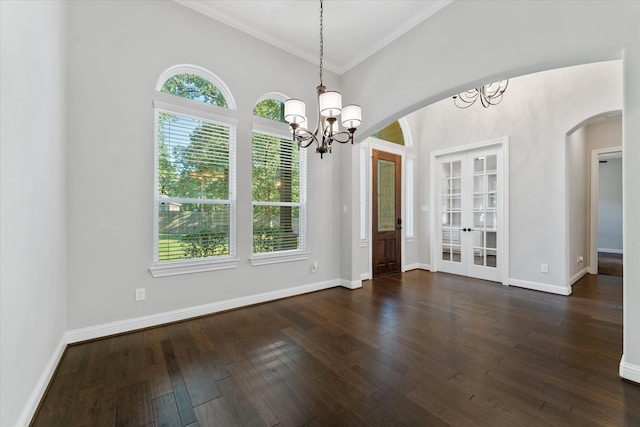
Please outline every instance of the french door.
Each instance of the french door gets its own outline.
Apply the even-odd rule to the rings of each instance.
[[[499,146],[477,150],[445,155],[437,158],[437,181],[438,185],[437,208],[438,215],[437,246],[437,269],[441,271],[493,281],[502,282],[504,205],[503,189],[502,150]]]

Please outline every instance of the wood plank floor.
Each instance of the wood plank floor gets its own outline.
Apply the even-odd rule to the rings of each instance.
[[[575,285],[573,296],[563,297],[439,273],[414,271],[365,282],[362,290],[333,289],[68,347],[32,425],[37,426],[315,426],[323,425],[386,426],[392,425],[423,426],[640,426],[640,386],[620,380],[617,376],[622,347],[622,278],[607,276],[587,276]]]

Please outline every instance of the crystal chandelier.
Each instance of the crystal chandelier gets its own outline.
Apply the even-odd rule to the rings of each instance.
[[[327,152],[331,153],[331,148],[334,141],[341,143],[353,142],[353,136],[356,129],[361,123],[361,108],[357,105],[347,105],[342,108],[342,98],[340,93],[336,91],[327,91],[323,83],[323,1],[320,0],[320,55],[319,68],[320,84],[317,88],[318,106],[318,120],[315,130],[312,132],[307,129],[306,107],[304,102],[298,99],[289,99],[285,102],[284,113],[285,120],[289,123],[293,138],[301,148],[306,148],[315,143],[317,152],[322,156]],[[342,124],[346,131],[340,131],[337,121],[340,114],[342,118]]]
[[[496,82],[466,91],[452,97],[456,106],[462,109],[470,107],[479,99],[483,107],[487,108],[492,105],[497,105],[502,101],[503,95],[508,85],[509,80],[501,80],[503,81]]]

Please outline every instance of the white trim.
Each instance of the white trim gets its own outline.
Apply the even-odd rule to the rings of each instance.
[[[362,288],[362,281],[360,280],[351,281],[344,279],[340,279],[340,286],[350,289],[355,289]]]
[[[598,274],[598,265],[597,261],[598,257],[598,224],[599,220],[598,215],[599,211],[598,207],[599,189],[599,155],[604,154],[622,152],[622,146],[605,148],[591,150],[591,162],[590,187],[591,193],[590,220],[590,235],[589,258],[590,274]]]
[[[64,333],[61,338],[30,395],[15,425],[17,427],[28,426],[32,420],[35,413],[60,362],[68,343],[66,333]]]
[[[397,120],[401,128],[403,134],[404,142],[405,147],[410,148],[414,148],[413,138],[411,133],[410,128],[408,121],[406,118],[407,117],[403,117]]]
[[[510,278],[508,281],[508,285],[539,291],[568,296],[573,292],[570,286],[561,286],[529,281]]]
[[[626,362],[623,354],[620,362],[619,369],[619,376],[624,379],[638,383],[640,383],[640,365],[636,365]]]
[[[263,119],[268,121],[268,123],[260,123],[252,122],[252,132],[256,132],[284,139],[291,140],[292,136],[288,130],[289,128],[287,123],[282,123],[267,119]]]
[[[412,236],[408,236],[405,238],[405,242],[410,243],[416,242],[415,241],[416,239],[415,235],[410,235]]]
[[[589,272],[589,268],[587,267],[586,267],[579,271],[570,278],[570,286],[572,286],[574,284]]]
[[[415,263],[413,264],[409,264],[405,266],[405,271],[415,270],[420,268],[419,265],[419,263]]]
[[[422,270],[431,271],[432,271],[431,266],[430,264],[420,263],[418,263],[418,268]]]
[[[258,98],[258,99],[254,105],[254,108],[259,103],[265,100],[274,99],[279,101],[283,103],[287,101],[291,97],[279,92],[269,92]]]
[[[339,279],[326,281],[289,288],[221,301],[150,315],[72,330],[67,332],[68,343],[75,343],[84,341],[137,330],[211,314],[242,307],[331,288],[343,285]]]
[[[297,261],[306,260],[310,257],[310,253],[306,251],[287,251],[283,252],[279,252],[263,254],[256,254],[252,255],[249,259],[252,266],[258,266],[279,263]]]
[[[601,252],[619,254],[623,254],[623,249],[602,248],[601,248],[597,248],[597,252]]]
[[[237,109],[236,103],[231,91],[221,78],[220,79],[217,75],[202,67],[189,64],[179,64],[170,67],[161,74],[156,84],[156,91],[160,92],[166,80],[178,74],[195,74],[209,81],[220,90],[228,105],[228,109],[235,110]],[[198,101],[189,100],[192,102],[200,102]]]
[[[366,273],[361,273],[361,281],[363,281],[370,280],[371,278],[370,273],[368,272],[364,272]]]
[[[152,101],[154,108],[170,113],[175,113],[203,120],[217,122],[222,125],[236,127],[238,123],[238,119],[232,114],[226,114],[229,110],[225,108],[202,103],[196,103],[190,100],[163,93],[157,93]]]
[[[185,274],[219,270],[237,268],[240,259],[234,258],[225,258],[223,259],[214,259],[216,260],[203,259],[188,261],[168,262],[151,266],[149,270],[153,277],[162,277]]]

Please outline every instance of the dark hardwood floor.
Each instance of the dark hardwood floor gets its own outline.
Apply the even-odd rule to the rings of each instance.
[[[622,278],[607,276],[587,276],[575,285],[573,296],[563,297],[439,273],[415,271],[365,282],[362,290],[333,289],[68,347],[32,425],[37,426],[317,426],[321,425],[498,426],[640,426],[640,386],[620,380],[617,376],[622,347]]]

